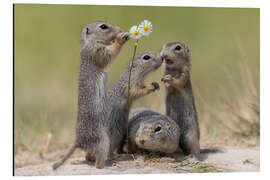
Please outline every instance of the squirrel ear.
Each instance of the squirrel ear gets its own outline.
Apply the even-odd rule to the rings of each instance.
[[[190,55],[190,50],[188,46],[186,46],[185,51],[186,52],[189,57]]]

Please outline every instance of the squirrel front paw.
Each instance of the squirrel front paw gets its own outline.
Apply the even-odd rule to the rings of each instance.
[[[119,44],[123,45],[125,42],[129,40],[129,33],[127,32],[121,32],[123,33],[119,33],[116,38],[116,40]]]
[[[168,74],[164,76],[161,80],[162,82],[167,83],[172,81],[173,79],[172,75]]]
[[[149,86],[149,90],[153,91],[161,89],[160,88],[160,87],[158,83],[156,82],[152,82]]]

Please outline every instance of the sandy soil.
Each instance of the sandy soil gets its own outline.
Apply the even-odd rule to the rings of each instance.
[[[109,161],[104,169],[96,169],[91,162],[85,162],[83,156],[69,159],[67,162],[55,171],[52,170],[52,166],[53,162],[48,162],[35,165],[30,165],[15,169],[15,176],[34,176],[57,175],[86,175],[109,174],[140,174],[163,173],[181,173],[204,172],[243,172],[260,171],[260,153],[259,148],[243,149],[223,148],[222,152],[214,153],[202,154],[202,160],[198,161],[190,157],[186,157],[180,152],[167,156],[156,154],[142,153],[133,155],[132,157],[124,155],[115,157],[115,160]]]

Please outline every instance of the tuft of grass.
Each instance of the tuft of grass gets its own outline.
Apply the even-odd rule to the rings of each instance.
[[[247,164],[247,163],[251,164],[255,164],[252,162],[252,159],[246,159],[242,161],[243,164]]]
[[[199,100],[202,104],[199,106],[200,116],[202,122],[201,127],[205,130],[207,134],[213,134],[211,135],[221,134],[242,139],[249,138],[254,138],[259,139],[260,135],[260,101],[259,90],[256,86],[253,78],[254,76],[251,70],[251,68],[246,61],[240,62],[241,78],[240,83],[233,78],[228,70],[225,70],[226,80],[230,83],[233,90],[236,94],[235,98],[230,91],[229,87],[225,87],[221,82],[216,82],[220,90],[220,102],[218,106],[214,107],[208,104],[203,98],[199,96]]]
[[[206,163],[204,163],[197,161],[195,161],[185,160],[181,162],[177,165],[173,167],[177,170],[180,170],[181,172],[181,170],[193,172],[195,171],[195,172],[199,173],[216,172],[222,172],[221,170],[214,166],[210,164]]]

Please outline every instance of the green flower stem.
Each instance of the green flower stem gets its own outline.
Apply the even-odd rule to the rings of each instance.
[[[131,77],[131,73],[133,66],[134,59],[135,57],[138,44],[139,39],[137,39],[134,45],[133,57],[132,58],[131,65],[129,71],[128,87],[127,105],[127,111],[126,126],[126,142],[129,147],[129,143],[128,139],[129,135],[128,126],[129,113],[131,104],[130,93],[130,85]],[[129,154],[128,149],[127,147],[127,154]]]

